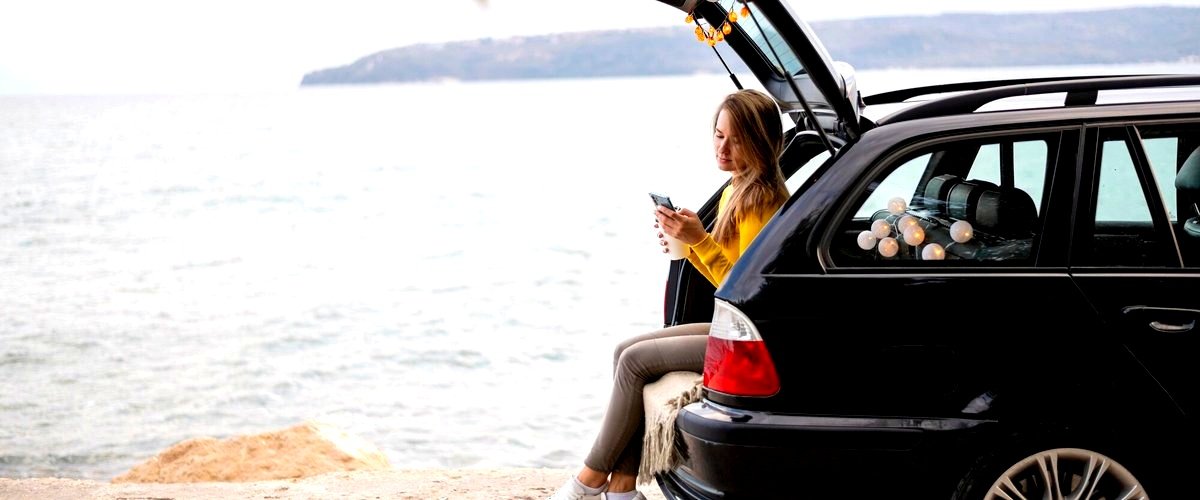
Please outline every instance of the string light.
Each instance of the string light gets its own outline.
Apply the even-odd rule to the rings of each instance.
[[[857,235],[856,242],[860,249],[868,251],[875,249],[883,258],[892,258],[901,252],[900,242],[913,250],[911,257],[929,261],[938,261],[946,259],[946,248],[940,244],[927,241],[926,226],[922,226],[922,218],[908,213],[908,202],[902,197],[895,197],[888,200],[887,205],[888,216],[872,221],[870,229],[862,231]],[[969,221],[959,220],[948,225],[949,235],[953,241],[950,245],[965,243],[974,239],[974,229]],[[944,221],[932,220],[933,225],[946,225]]]
[[[895,238],[890,237],[886,237],[879,240],[878,251],[883,257],[888,258],[895,256],[899,250],[899,244]]]
[[[695,33],[698,41],[705,42],[710,46],[716,46],[714,44],[725,41],[725,35],[731,34],[733,30],[732,24],[738,22],[739,19],[749,16],[749,9],[743,4],[740,15],[735,9],[735,4],[731,6],[719,28],[711,25],[706,28],[702,27],[700,23],[700,19],[695,16],[694,12],[688,14],[685,18],[685,23],[696,25]]]
[[[936,243],[930,243],[923,248],[921,255],[923,260],[944,260],[945,256],[945,249],[940,245]]]

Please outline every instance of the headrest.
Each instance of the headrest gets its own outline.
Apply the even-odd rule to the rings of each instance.
[[[968,180],[956,183],[949,189],[947,199],[947,214],[953,218],[963,220],[971,220],[975,218],[979,197],[984,191],[997,188],[996,184],[981,180]]]
[[[946,206],[950,191],[953,187],[962,182],[962,179],[957,176],[950,174],[943,174],[930,179],[926,185],[923,195],[923,203],[925,207],[934,212],[944,214],[948,211]]]
[[[1021,237],[1029,234],[1034,230],[1037,219],[1036,207],[1031,197],[1025,191],[1007,186],[981,190],[975,205],[974,218],[974,224],[979,229],[996,235]]]
[[[1175,186],[1178,191],[1192,193],[1192,196],[1200,196],[1200,147],[1197,147],[1182,164],[1175,181]]]

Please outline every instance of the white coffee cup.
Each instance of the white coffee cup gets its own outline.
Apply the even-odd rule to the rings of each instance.
[[[686,257],[689,252],[689,246],[685,243],[665,233],[662,233],[661,240],[666,242],[666,246],[664,248],[667,250],[665,254],[672,260],[678,260]]]

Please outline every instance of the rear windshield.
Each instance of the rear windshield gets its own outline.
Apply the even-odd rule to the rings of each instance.
[[[793,76],[806,73],[804,68],[797,57],[767,18],[762,14],[755,3],[743,4],[736,0],[722,0],[721,4],[726,10],[740,13],[743,5],[748,5],[751,12],[751,17],[738,19],[738,25],[755,44],[763,55],[782,77],[784,70]]]

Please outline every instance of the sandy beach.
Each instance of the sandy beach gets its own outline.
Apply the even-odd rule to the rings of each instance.
[[[0,478],[0,499],[101,499],[105,500],[230,499],[505,499],[540,500],[550,495],[573,471],[565,469],[525,468],[500,469],[424,469],[336,472],[301,479],[246,482],[166,483],[120,483],[52,478],[14,479]],[[655,483],[638,488],[651,500],[664,500]]]

